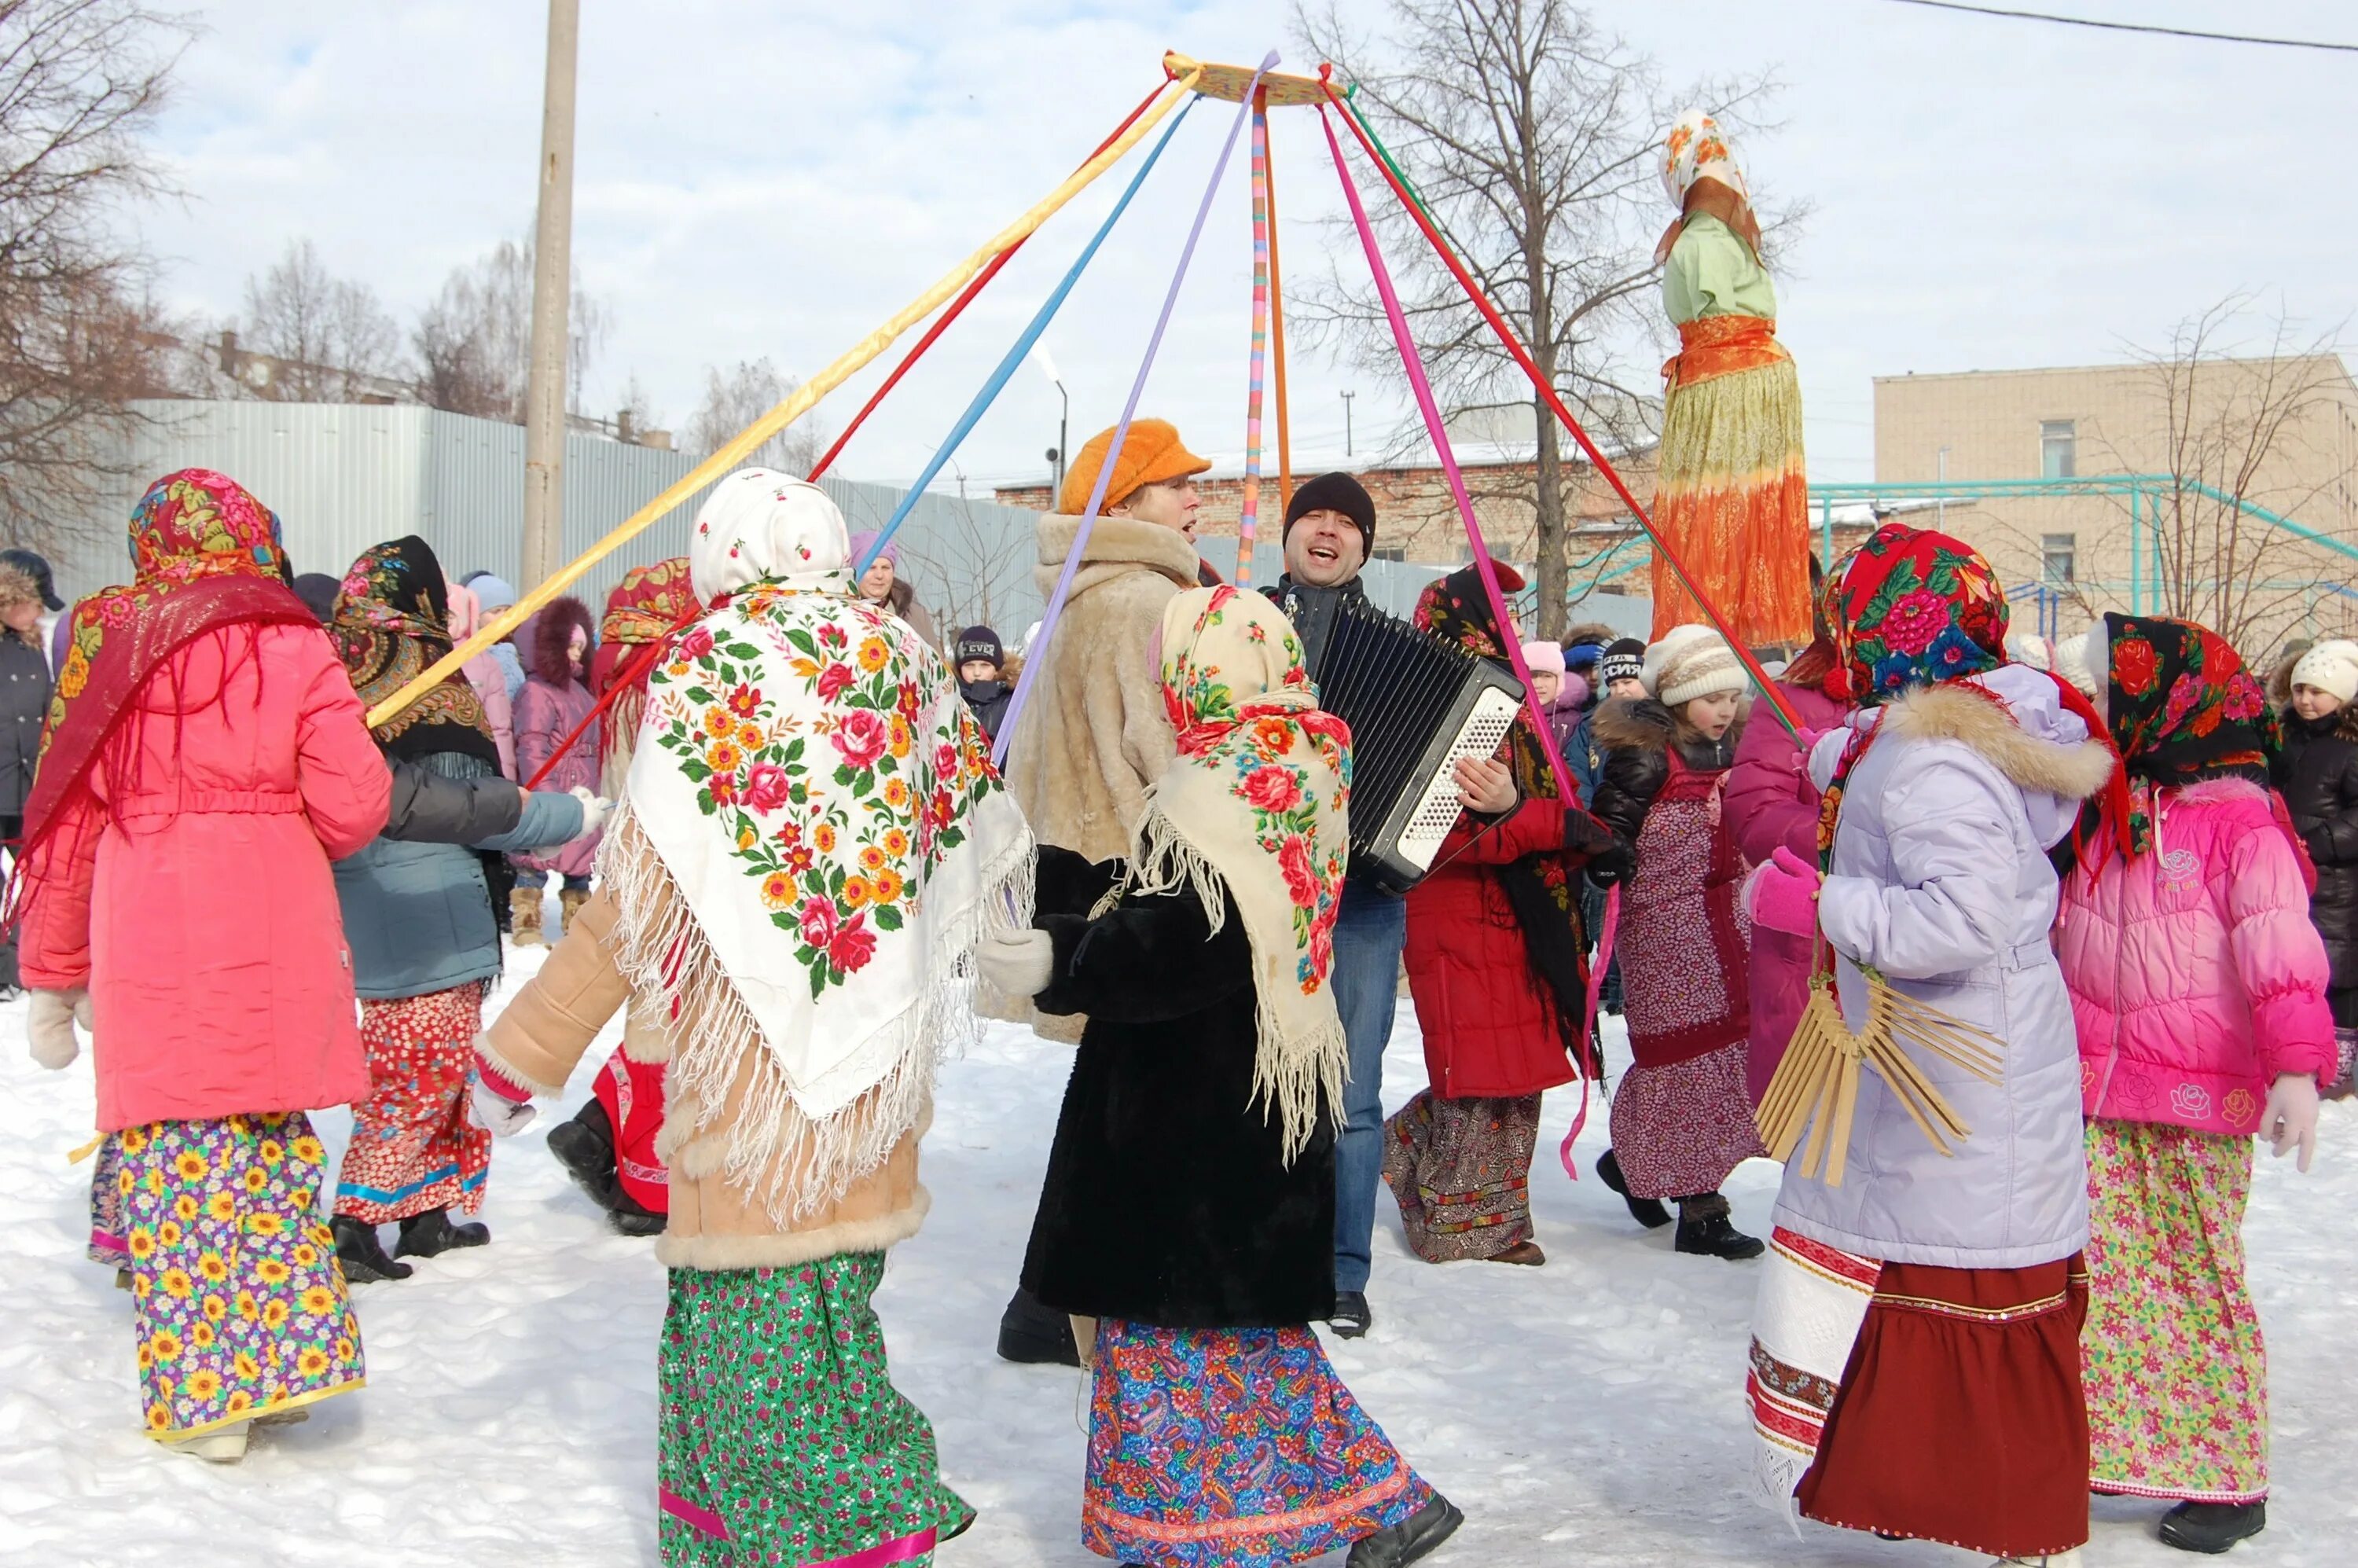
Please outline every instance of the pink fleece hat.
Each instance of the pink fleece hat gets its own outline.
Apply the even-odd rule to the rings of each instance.
[[[1534,673],[1545,671],[1563,676],[1566,672],[1566,664],[1562,646],[1555,642],[1542,640],[1524,643],[1520,648],[1526,665]]]

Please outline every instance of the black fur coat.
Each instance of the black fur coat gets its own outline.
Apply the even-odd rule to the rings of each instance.
[[[1243,924],[1232,903],[1217,934],[1192,892],[1129,899],[1094,921],[1087,912],[1118,869],[1043,845],[1037,923],[1055,945],[1052,984],[1035,999],[1041,1011],[1089,1016],[1062,1107],[1022,1275],[1023,1286],[1049,1306],[1071,1314],[1187,1328],[1279,1326],[1327,1318],[1333,1311],[1334,1128],[1327,1118],[1290,1167],[1281,1162],[1279,1120],[1251,1102],[1257,1007]]]

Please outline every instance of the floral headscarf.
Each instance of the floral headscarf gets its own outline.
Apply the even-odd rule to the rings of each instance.
[[[2108,662],[2106,722],[2134,790],[2126,848],[2131,854],[2145,854],[2152,844],[2150,790],[2184,785],[2209,777],[2234,774],[2266,784],[2266,755],[2276,743],[2277,720],[2261,682],[2249,672],[2234,648],[2210,630],[2188,622],[2110,613],[2104,617]]]
[[[854,597],[843,518],[821,489],[784,474],[753,468],[721,480],[698,515],[689,555],[692,581],[712,605],[653,669],[623,805],[599,863],[618,901],[617,958],[646,1011],[665,1021],[675,1103],[698,1107],[697,1130],[726,1136],[723,1167],[783,1219],[809,1214],[882,1162],[925,1110],[940,1051],[972,1031],[970,949],[986,933],[1029,926],[1032,837],[989,761],[988,745],[941,660],[903,622]]]
[[[341,581],[328,629],[364,708],[373,708],[453,650],[446,581],[439,562],[423,538],[410,535],[372,547],[353,563]],[[388,755],[414,760],[438,752],[473,756],[497,773],[501,763],[489,718],[474,688],[461,674],[453,674],[372,732]]]
[[[1666,261],[1683,227],[1695,185],[1707,178],[1725,188],[1729,196],[1713,201],[1695,195],[1696,206],[1723,219],[1758,255],[1760,244],[1759,225],[1750,205],[1748,186],[1737,163],[1732,143],[1713,116],[1698,109],[1682,113],[1666,135],[1660,157],[1660,178],[1671,203],[1678,214],[1657,243],[1656,263]]]
[[[1838,664],[1826,681],[1830,696],[1866,705],[1881,703],[1913,687],[1981,674],[2007,662],[2003,643],[2009,615],[2005,597],[1985,558],[1952,536],[1891,522],[1875,532],[1842,574],[1829,610]]]
[[[624,787],[644,706],[647,674],[653,666],[655,646],[702,610],[693,588],[689,558],[680,557],[631,568],[609,595],[590,670],[590,688],[609,708],[604,726],[600,790],[611,798],[619,798]],[[609,690],[622,679],[629,681],[627,690]]]
[[[1338,1115],[1347,1053],[1330,984],[1333,940],[1348,846],[1349,730],[1342,719],[1319,710],[1293,627],[1262,595],[1225,586],[1183,591],[1167,605],[1161,622],[1163,690],[1177,741],[1176,757],[1152,786],[1126,880],[1113,894],[1194,890],[1217,930],[1233,899],[1249,940],[1258,1007],[1255,1098],[1275,1107],[1282,1119],[1283,1157],[1289,1162],[1307,1144],[1319,1124],[1321,1103]]]

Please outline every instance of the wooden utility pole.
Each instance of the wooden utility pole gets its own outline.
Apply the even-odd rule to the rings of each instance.
[[[579,0],[549,0],[543,135],[540,152],[526,425],[522,586],[528,590],[562,566],[563,460],[566,434],[569,311],[569,256],[579,17]]]

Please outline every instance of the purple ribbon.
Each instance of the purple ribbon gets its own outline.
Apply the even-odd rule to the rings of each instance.
[[[1262,76],[1280,62],[1277,50],[1268,52],[1245,91],[1199,206],[1159,316],[1082,517],[1081,524],[1047,605],[1033,648],[1028,655],[993,747],[993,763],[1001,768],[1040,667],[1044,664],[1065,600],[1099,513],[1157,352],[1225,170],[1242,130],[1250,119],[1254,95]]]

